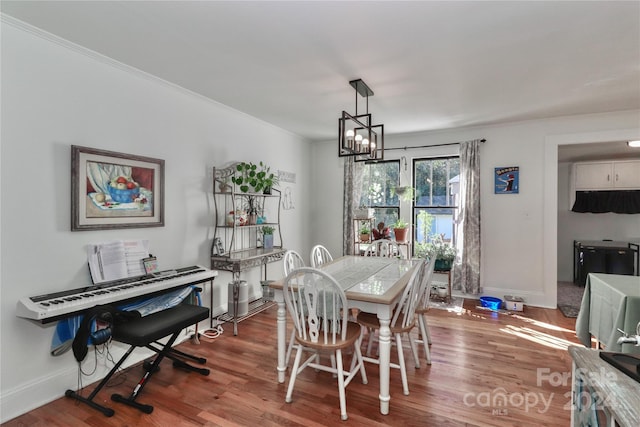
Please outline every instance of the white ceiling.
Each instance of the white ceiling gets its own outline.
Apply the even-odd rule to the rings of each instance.
[[[432,130],[579,114],[640,109],[640,2],[589,1],[585,2],[513,2],[473,1],[373,2],[319,1],[313,2],[185,1],[1,1],[2,12],[68,40],[312,140],[335,139],[340,111],[355,113],[355,92],[348,82],[361,77],[376,94],[368,102],[375,123],[384,123],[387,134]],[[358,103],[363,113],[364,98]]]

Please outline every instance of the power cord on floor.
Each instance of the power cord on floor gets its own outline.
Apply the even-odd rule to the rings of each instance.
[[[219,324],[215,327],[211,327],[199,332],[199,334],[207,338],[212,339],[218,338],[219,336],[223,334],[224,330],[222,326],[222,325]]]

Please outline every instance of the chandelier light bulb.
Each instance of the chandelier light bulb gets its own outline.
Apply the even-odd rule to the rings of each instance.
[[[369,152],[369,142],[368,138],[364,137],[362,143],[362,151],[365,152]]]
[[[345,133],[346,144],[348,149],[353,149],[354,134],[355,134],[353,129],[348,129]]]
[[[355,151],[359,152],[361,149],[361,145],[363,137],[359,134],[356,134],[355,137],[355,148],[354,146]]]

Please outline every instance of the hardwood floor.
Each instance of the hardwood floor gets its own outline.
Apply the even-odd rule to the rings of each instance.
[[[346,390],[348,421],[340,421],[337,385],[330,374],[305,370],[298,379],[291,404],[285,403],[286,384],[277,384],[275,371],[276,349],[275,306],[239,324],[239,336],[233,336],[231,325],[226,324],[224,334],[214,340],[202,338],[199,346],[186,341],[177,348],[206,357],[212,375],[207,377],[175,369],[165,360],[139,397],[140,402],[154,405],[153,414],[145,414],[109,399],[112,392],[128,395],[143,374],[140,365],[129,368],[113,380],[114,384],[102,390],[95,400],[115,409],[116,414],[109,418],[83,404],[64,397],[5,423],[5,427],[32,426],[320,426],[332,425],[361,426],[569,426],[570,379],[571,360],[566,346],[578,343],[574,331],[575,319],[565,318],[559,310],[525,307],[525,312],[518,315],[497,314],[476,308],[477,301],[467,300],[463,315],[435,309],[430,311],[429,321],[432,338],[432,365],[415,369],[409,347],[405,345],[410,394],[403,396],[399,370],[391,370],[391,413],[385,417],[379,413],[377,365],[367,364],[368,385],[363,385],[357,376]],[[83,395],[90,393],[94,385],[89,385]],[[566,381],[560,381],[562,373]]]

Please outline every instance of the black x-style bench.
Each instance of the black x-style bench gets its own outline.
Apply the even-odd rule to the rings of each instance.
[[[72,390],[67,390],[65,395],[85,403],[109,417],[114,415],[114,410],[94,402],[94,398],[133,351],[137,347],[145,347],[157,353],[153,363],[144,363],[145,373],[128,398],[116,393],[111,396],[112,401],[123,403],[147,413],[153,412],[153,406],[136,402],[137,398],[152,375],[156,372],[161,361],[166,357],[174,361],[173,366],[184,369],[197,372],[203,375],[209,375],[209,369],[193,367],[182,359],[190,360],[202,364],[206,363],[206,359],[198,357],[175,350],[172,346],[182,330],[201,321],[209,318],[209,308],[184,303],[159,312],[112,325],[112,340],[131,345],[130,347],[88,397],[84,397]],[[157,341],[170,335],[168,340],[164,345]]]

